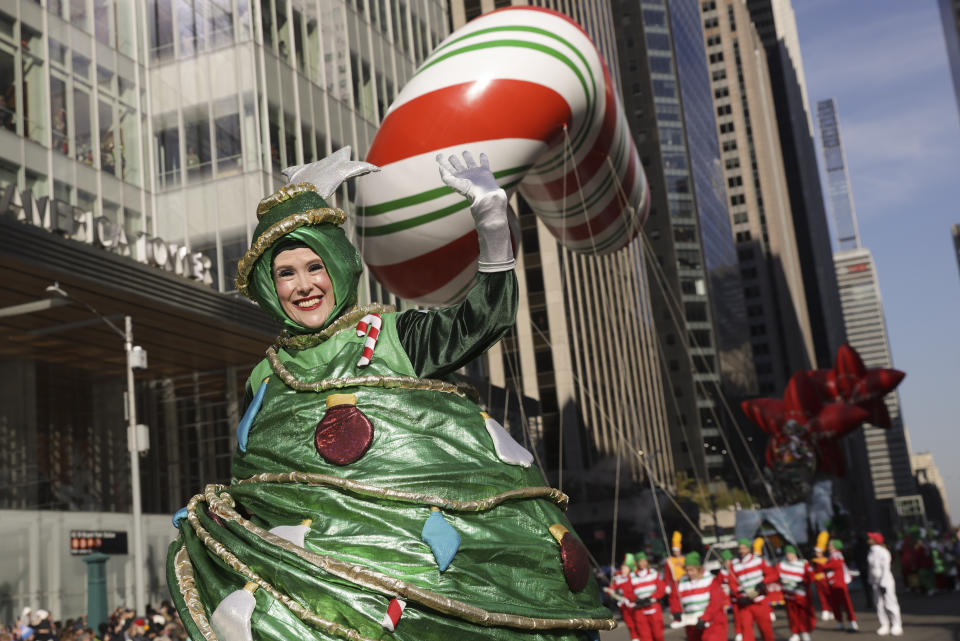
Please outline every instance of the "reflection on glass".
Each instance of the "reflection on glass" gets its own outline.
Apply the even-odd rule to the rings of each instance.
[[[59,17],[63,17],[64,7],[64,0],[47,0],[47,8],[49,12]]]
[[[120,136],[120,147],[121,177],[130,184],[140,185],[139,158],[139,139],[137,129],[137,116],[134,108],[122,107],[119,132]]]
[[[206,105],[200,108],[184,112],[184,143],[186,150],[186,165],[188,177],[188,181],[196,181],[208,178],[211,174],[212,164],[210,142],[210,128]]]
[[[128,207],[124,207],[124,215],[123,217],[124,227],[128,240],[136,238],[137,233],[146,231],[143,227],[143,218],[141,212],[135,210]]]
[[[258,120],[256,117],[256,108],[254,102],[254,98],[252,93],[246,93],[243,97],[243,121],[245,148],[246,163],[247,170],[257,166],[260,155],[260,149],[257,142],[259,140],[258,131]]]
[[[116,173],[115,137],[113,128],[114,122],[113,109],[111,104],[101,100],[99,103],[99,114],[100,164],[103,171],[113,174]]]
[[[90,31],[89,18],[86,5],[86,0],[70,0],[70,22],[75,26],[89,32]]]
[[[90,64],[91,62],[89,58],[75,51],[72,54],[72,64],[74,76],[89,82],[90,76]]]
[[[180,156],[179,135],[176,122],[176,113],[159,116],[154,126],[156,142],[158,175],[158,186],[162,189],[180,185]]]
[[[218,47],[233,43],[233,17],[231,4],[230,0],[208,0],[208,8],[209,12],[208,21],[208,42],[211,47]]]
[[[287,19],[286,4],[286,0],[275,0],[276,6],[276,20],[278,48],[278,55],[283,62],[290,63],[291,41],[290,27]]]
[[[76,159],[86,165],[93,165],[93,151],[90,147],[90,113],[90,94],[75,85],[73,89],[73,134],[75,139],[73,152]]]
[[[260,0],[261,3],[260,12],[262,24],[263,43],[269,52],[273,47],[273,14],[271,8],[271,4],[270,0]]]
[[[114,93],[113,83],[114,73],[108,69],[100,65],[97,65],[97,79],[99,88],[101,92]]]
[[[214,114],[214,128],[216,148],[217,171],[219,176],[235,173],[240,170],[242,163],[242,153],[240,123],[240,119],[235,100],[229,99],[216,103]]]
[[[45,135],[47,119],[45,112],[45,92],[47,88],[47,83],[44,77],[42,58],[44,51],[43,42],[41,34],[21,24],[22,72],[22,105],[24,128],[24,134],[42,145],[46,143]]]
[[[67,48],[62,43],[51,37],[48,42],[49,60],[53,63],[63,66],[66,65]]]
[[[51,74],[50,84],[51,110],[52,149],[65,155],[69,155],[68,133],[67,97],[66,81]]]
[[[194,55],[197,49],[198,31],[196,21],[196,14],[193,0],[177,0],[177,18],[179,39],[179,57],[188,57]]]
[[[172,14],[170,0],[147,0],[147,11],[149,38],[151,59],[155,61],[167,60],[172,58],[174,54],[173,27]]]
[[[285,167],[300,164],[297,158],[296,147],[296,135],[297,129],[295,117],[287,112],[284,117],[285,161]]]
[[[136,25],[138,25],[135,8],[135,3],[121,1],[116,3],[116,23],[115,28],[117,48],[120,52],[128,57],[133,58],[135,49],[137,29]]]
[[[16,132],[16,96],[17,90],[16,83],[15,60],[13,52],[0,45],[0,126],[12,132]]]
[[[269,117],[268,120],[268,125],[270,140],[270,148],[271,166],[275,172],[279,172],[283,169],[280,151],[280,133],[279,110],[275,105],[269,103],[268,108]]]
[[[112,0],[94,0],[94,11],[95,35],[98,41],[110,47],[113,43],[111,36],[112,30],[112,17],[110,7]]]

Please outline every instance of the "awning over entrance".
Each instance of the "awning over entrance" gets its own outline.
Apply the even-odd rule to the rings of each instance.
[[[123,315],[132,315],[135,343],[148,351],[149,368],[138,375],[148,378],[171,377],[232,366],[248,368],[263,358],[265,349],[278,332],[280,327],[244,297],[222,294],[207,286],[125,257],[16,221],[0,218],[0,309],[52,297],[44,290],[56,280],[70,295],[92,306],[123,330]],[[0,318],[0,360],[33,359],[106,374],[123,373],[125,362],[122,338],[79,303],[73,303],[41,311]]]

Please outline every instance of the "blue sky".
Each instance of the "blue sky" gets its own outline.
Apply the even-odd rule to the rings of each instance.
[[[908,374],[900,387],[902,410],[913,452],[932,451],[945,482],[953,521],[960,522],[960,409],[960,276],[950,233],[951,224],[960,223],[960,117],[950,75],[937,0],[794,0],[794,6],[812,115],[818,100],[836,98],[862,244],[872,251],[877,265],[895,366]]]

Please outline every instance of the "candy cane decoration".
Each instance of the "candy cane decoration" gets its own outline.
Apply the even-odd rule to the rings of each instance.
[[[367,335],[363,350],[362,355],[357,364],[358,367],[364,367],[370,364],[382,324],[382,319],[380,315],[374,313],[365,315],[359,322],[356,329],[358,338]]]
[[[441,305],[461,298],[475,275],[478,250],[475,228],[466,200],[440,184],[434,156],[456,154],[466,149],[487,154],[499,183],[510,193],[518,188],[543,223],[567,247],[577,252],[605,254],[626,246],[638,233],[649,207],[649,194],[639,157],[608,70],[589,37],[579,26],[561,13],[534,7],[512,7],[485,14],[453,33],[431,54],[393,102],[365,158],[382,170],[358,181],[357,227],[365,260],[377,279],[400,298]]]
[[[405,601],[392,598],[389,604],[386,612],[381,623],[384,629],[393,632],[401,617],[406,605]]]

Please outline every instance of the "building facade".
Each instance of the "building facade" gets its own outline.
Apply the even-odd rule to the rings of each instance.
[[[644,263],[645,250],[640,240],[606,257],[572,252],[561,246],[518,196],[515,206],[522,234],[518,264],[520,307],[516,328],[487,354],[487,368],[492,385],[505,387],[512,398],[527,397],[539,400],[542,417],[527,417],[530,442],[535,445],[547,478],[573,497],[569,515],[581,532],[601,532],[603,537],[586,541],[595,550],[609,551],[618,470],[626,481],[647,484],[650,477],[662,488],[674,486],[674,460],[658,352],[656,329],[650,306],[651,276]],[[562,12],[584,28],[604,57],[619,94],[618,48],[615,33],[616,15],[606,1],[530,3]],[[450,3],[454,29],[477,16],[510,3],[486,1]],[[619,517],[638,524],[642,519],[625,509]]]
[[[245,378],[280,329],[265,314],[233,291],[237,259],[249,244],[257,201],[283,183],[280,168],[315,160],[346,144],[362,158],[391,99],[450,29],[446,3],[435,0],[381,2],[366,0],[0,0],[0,318],[0,367],[5,374],[0,429],[7,445],[0,455],[0,510],[17,510],[4,524],[55,521],[64,524],[63,512],[90,513],[88,528],[114,527],[131,508],[130,470],[124,413],[124,342],[103,319],[123,326],[123,315],[131,315],[135,342],[147,350],[149,367],[136,375],[137,420],[150,428],[149,451],[140,459],[143,512],[170,515],[207,483],[227,481]],[[0,574],[16,578],[0,608],[0,618],[11,620],[23,605],[49,604],[55,619],[85,612],[85,596],[57,584],[57,573],[19,567],[41,552],[16,544]],[[166,597],[163,563],[166,542],[174,535],[168,517],[146,518],[148,599],[153,604]],[[133,605],[132,558],[119,556],[108,562],[108,585],[118,604]],[[71,296],[72,304],[57,307],[43,301],[55,281]],[[396,302],[368,278],[361,299]],[[34,537],[7,528],[8,540],[29,543]],[[347,187],[335,199],[352,213],[351,192]]]
[[[789,169],[786,175],[795,238],[803,271],[804,290],[816,365],[825,368],[830,367],[836,350],[844,339],[844,325],[839,303],[835,273],[832,266],[830,238],[820,183],[813,132],[795,17],[789,0],[746,0],[747,8],[765,50],[784,166]]]
[[[794,371],[811,367],[815,361],[813,341],[785,171],[765,51],[743,0],[720,0],[702,3],[704,31],[722,158],[723,176],[728,189],[729,216],[736,244],[759,395],[779,396]]]
[[[942,476],[931,452],[921,452],[911,455],[911,465],[919,491],[924,497],[926,515],[937,522],[937,529],[944,531],[949,529],[952,524],[949,512],[949,502]],[[929,492],[924,492],[925,486],[930,488]]]
[[[839,119],[836,102],[833,98],[817,102],[817,115],[828,186],[829,208],[833,219],[837,244],[839,251],[859,249],[859,234],[853,201],[849,186],[850,184],[845,155],[838,121]]]
[[[893,499],[916,495],[916,488],[911,469],[909,443],[901,414],[899,392],[895,390],[884,398],[891,420],[891,428],[887,430],[868,424],[848,438],[846,443],[853,495],[858,504],[866,506],[864,513],[865,525],[887,529],[891,528],[890,513]],[[892,368],[893,365],[875,264],[869,250],[861,248],[834,254],[835,263],[848,342],[860,355],[867,368]]]
[[[738,413],[733,411],[740,399],[757,391],[739,272],[726,204],[727,194],[720,167],[720,154],[698,3],[672,1],[613,2],[619,19],[617,26],[626,113],[651,186],[651,214],[644,230],[648,270],[652,275],[651,299],[663,361],[662,376],[666,384],[667,404],[677,470],[700,485],[722,479],[736,486],[748,486],[746,468],[741,471],[734,460],[748,461]]]

